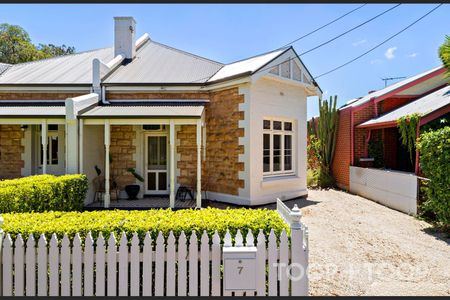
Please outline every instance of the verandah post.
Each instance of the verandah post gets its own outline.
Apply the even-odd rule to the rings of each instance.
[[[169,134],[170,146],[170,194],[169,198],[170,202],[170,207],[173,208],[175,207],[175,130],[174,121],[170,119],[170,130]]]
[[[110,154],[110,124],[109,120],[105,120],[104,127],[104,132],[105,154],[105,189],[104,202],[104,206],[105,208],[109,208],[110,202],[110,162],[109,158]]]
[[[197,147],[197,183],[196,206],[197,208],[201,208],[202,201],[201,188],[201,149],[202,145],[201,140],[202,140],[201,119],[198,119],[197,122],[196,127]]]

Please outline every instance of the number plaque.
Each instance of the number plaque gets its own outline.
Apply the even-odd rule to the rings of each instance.
[[[256,291],[256,247],[224,247],[223,250],[224,274],[224,290],[229,291]]]

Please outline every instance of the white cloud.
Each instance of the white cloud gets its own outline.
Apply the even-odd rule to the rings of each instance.
[[[408,55],[409,58],[413,58],[417,57],[418,53],[412,53]]]
[[[363,44],[367,42],[367,40],[365,39],[363,39],[352,43],[352,46],[356,47]]]
[[[390,60],[394,58],[395,56],[394,52],[397,50],[397,47],[391,47],[386,50],[385,54],[384,54],[386,58]]]

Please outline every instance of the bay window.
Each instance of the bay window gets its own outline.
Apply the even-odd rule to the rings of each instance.
[[[264,176],[294,174],[294,166],[293,164],[294,160],[293,156],[294,152],[293,146],[294,146],[293,140],[294,136],[293,125],[293,121],[289,121],[272,119],[263,119],[263,172]]]

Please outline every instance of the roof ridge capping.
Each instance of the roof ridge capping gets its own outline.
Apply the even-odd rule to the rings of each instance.
[[[152,43],[157,44],[161,46],[169,49],[175,51],[191,56],[195,58],[203,60],[214,63],[223,67],[223,66],[227,65],[225,64],[211,59],[189,52],[176,48],[173,47],[153,40],[151,40]]]

